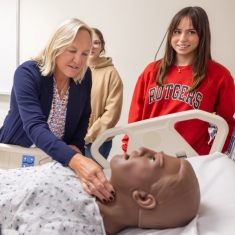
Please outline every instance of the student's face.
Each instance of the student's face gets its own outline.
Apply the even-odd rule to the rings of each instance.
[[[175,157],[171,157],[167,155],[162,152],[157,153],[153,151],[146,148],[140,148],[140,152],[134,151],[129,155],[126,154],[114,156],[110,162],[112,171],[111,182],[114,186],[116,191],[120,188],[125,189],[129,189],[137,187],[142,188],[149,189],[153,183],[155,183],[161,178],[166,176],[169,177],[173,176],[176,174],[178,174],[181,166],[181,160]]]
[[[176,54],[177,59],[185,59],[191,62],[195,54],[195,51],[198,46],[199,42],[199,38],[197,33],[193,26],[190,18],[188,17],[184,17],[180,22],[180,23],[177,28],[173,31],[173,34],[171,40],[171,44],[177,55]]]
[[[96,33],[93,38],[93,43],[91,51],[89,58],[91,60],[95,60],[99,57],[101,52],[103,49],[103,44],[102,46],[101,41],[98,35]]]
[[[61,53],[56,59],[56,65],[54,73],[54,77],[57,79],[68,78],[72,78],[76,76],[83,69],[87,62],[89,55],[91,47],[91,39],[90,35],[87,30],[81,29],[80,29],[77,34],[72,44]]]

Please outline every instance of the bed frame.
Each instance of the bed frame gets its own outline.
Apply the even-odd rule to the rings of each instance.
[[[221,151],[228,133],[228,126],[225,120],[219,116],[200,110],[189,110],[191,111],[186,111],[154,118],[129,124],[124,125],[109,129],[100,134],[91,146],[91,152],[96,161],[105,169],[110,169],[109,162],[99,153],[98,149],[108,137],[114,136],[122,134],[126,134],[129,136],[129,140],[127,152],[129,153],[132,151],[137,149],[137,146],[143,146],[158,151],[165,151],[170,155],[178,157],[190,157],[198,155],[195,151],[174,128],[174,124],[179,121],[194,119],[202,120],[217,125],[218,131],[213,143],[210,153],[211,154],[217,151]],[[53,160],[51,157],[41,150],[37,148],[26,148],[14,145],[0,144],[0,168],[5,169],[42,165]]]
[[[219,116],[200,110],[191,110],[167,115],[154,118],[133,123],[124,125],[109,129],[100,134],[94,142],[91,147],[91,151],[92,155],[99,164],[105,169],[110,168],[109,162],[100,154],[98,150],[104,141],[109,137],[118,135],[123,134],[127,134],[129,138],[127,153],[137,149],[142,146],[155,150],[156,152],[163,151],[167,152],[168,155],[179,157],[189,157],[198,156],[198,154],[185,140],[175,129],[173,125],[177,122],[192,119],[197,119],[211,123],[217,126],[218,130],[212,146],[210,152],[210,154],[221,151],[224,145],[228,132],[228,126],[225,120]]]

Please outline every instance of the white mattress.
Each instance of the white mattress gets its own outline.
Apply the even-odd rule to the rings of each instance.
[[[198,214],[187,226],[173,229],[159,230],[132,228],[128,228],[118,233],[118,235],[165,235],[230,235],[235,234],[235,162],[228,158],[226,155],[217,152],[207,156],[192,157],[187,159],[192,165],[198,178],[201,192],[201,202]]]

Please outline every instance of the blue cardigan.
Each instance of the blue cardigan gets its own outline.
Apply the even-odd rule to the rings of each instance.
[[[74,145],[82,151],[84,147],[84,138],[87,132],[91,110],[90,99],[91,86],[92,86],[91,72],[89,68],[87,70],[84,78],[81,83],[76,84],[73,79],[70,79],[70,85],[64,136],[62,140],[56,137],[50,130],[47,121],[50,112],[53,96],[53,75],[46,77],[42,75],[36,62],[32,61],[27,61],[18,67],[15,72],[13,86],[11,94],[10,109],[2,127],[0,130],[0,142],[8,144],[19,145],[25,147],[30,147],[33,143],[54,159],[60,162],[64,165],[67,165],[70,160],[77,152],[67,146],[69,144]]]

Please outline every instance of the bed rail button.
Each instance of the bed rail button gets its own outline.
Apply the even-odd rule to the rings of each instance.
[[[35,158],[35,156],[23,155],[22,156],[22,167],[30,167],[34,166]]]

